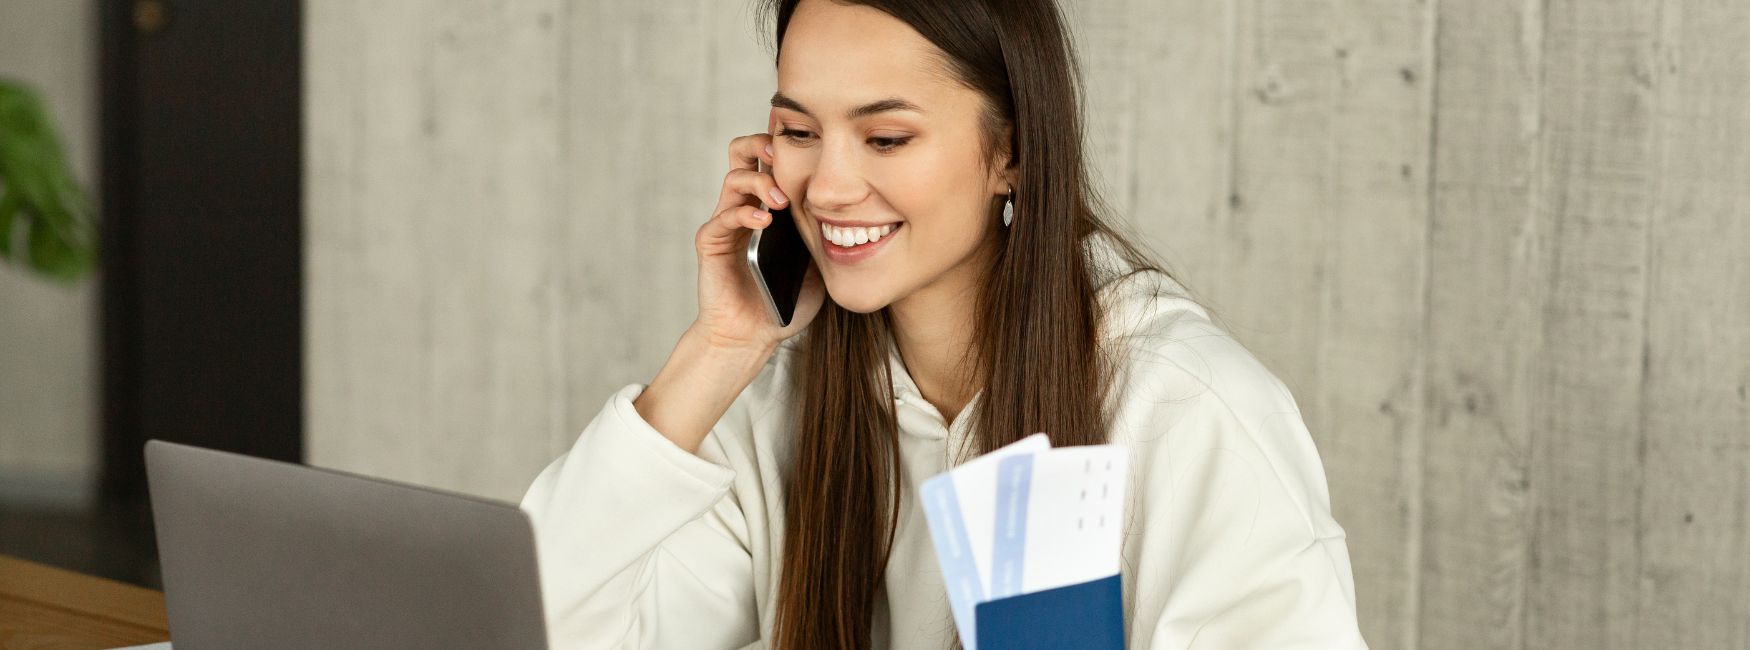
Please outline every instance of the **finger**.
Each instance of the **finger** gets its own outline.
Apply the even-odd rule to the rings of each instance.
[[[708,234],[719,237],[736,235],[738,230],[764,228],[770,224],[771,217],[770,213],[753,206],[742,205],[719,211],[707,222],[705,229]]]
[[[719,212],[732,206],[758,204],[778,208],[788,207],[789,199],[778,186],[775,179],[768,173],[742,169],[728,171],[725,177],[723,188],[717,208]]]
[[[729,165],[731,169],[742,169],[758,171],[757,163],[762,162],[769,168],[772,164],[772,156],[767,153],[768,146],[772,143],[772,137],[768,132],[737,137],[731,140],[729,147]]]
[[[771,218],[768,213],[751,206],[740,206],[719,212],[701,226],[695,237],[696,252],[702,256],[735,251],[744,246],[745,236],[744,231],[754,228],[762,228],[769,224]]]

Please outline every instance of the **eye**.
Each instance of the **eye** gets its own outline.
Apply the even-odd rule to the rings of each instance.
[[[872,137],[867,140],[881,153],[889,153],[911,141],[912,136],[905,137]],[[777,136],[788,138],[794,144],[801,145],[815,136],[811,131],[782,127]]]
[[[881,137],[873,137],[869,139],[870,143],[875,145],[877,150],[883,153],[888,153],[907,143],[912,138],[908,136],[895,138]]]
[[[811,132],[784,127],[780,130],[778,135],[790,139],[793,143],[814,135]]]

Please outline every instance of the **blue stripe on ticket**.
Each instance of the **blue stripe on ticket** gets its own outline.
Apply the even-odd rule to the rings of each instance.
[[[992,600],[1022,593],[1022,585],[1030,486],[1034,459],[1034,454],[1020,454],[1002,459],[998,467],[992,559]]]
[[[984,600],[982,584],[973,556],[958,498],[951,476],[942,474],[924,482],[920,487],[920,493],[949,598],[964,647],[970,649],[976,649],[976,625],[974,619],[976,605]]]

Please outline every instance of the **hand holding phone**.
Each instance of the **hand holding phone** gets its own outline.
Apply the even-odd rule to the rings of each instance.
[[[776,157],[766,149],[774,144],[771,134],[762,133],[737,137],[729,145],[730,168],[712,216],[700,228],[695,238],[699,267],[698,285],[699,315],[692,328],[717,347],[727,346],[757,350],[770,348],[805,328],[823,302],[825,291],[817,271],[808,270],[812,260],[788,208],[792,207],[769,170]]]

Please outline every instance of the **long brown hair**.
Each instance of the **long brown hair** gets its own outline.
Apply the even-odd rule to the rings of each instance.
[[[1089,182],[1082,152],[1081,89],[1072,46],[1055,0],[832,0],[873,7],[908,24],[939,49],[952,74],[983,97],[982,135],[986,161],[1000,148],[1016,171],[1014,225],[1000,231],[1001,243],[983,282],[975,319],[976,343],[967,358],[984,393],[965,416],[973,417],[968,449],[956,450],[962,456],[990,451],[1033,432],[1047,432],[1054,446],[1105,443],[1107,435],[1106,399],[1112,367],[1099,341],[1101,315],[1093,275],[1100,261],[1089,257],[1082,244],[1090,234],[1105,234],[1132,270],[1161,269],[1099,216],[1105,206]],[[898,503],[904,489],[899,472],[899,442],[887,353],[891,325],[885,309],[869,314],[852,313],[829,300],[799,341],[791,384],[796,392],[794,462],[786,481],[786,513],[773,645],[784,650],[870,647],[873,615],[898,522]],[[798,0],[762,0],[763,12],[774,21],[774,61]],[[1013,128],[1009,142],[999,142],[1008,127]]]

